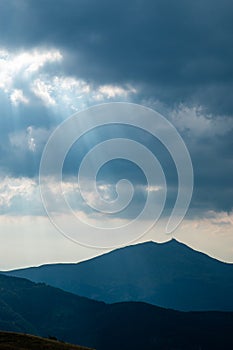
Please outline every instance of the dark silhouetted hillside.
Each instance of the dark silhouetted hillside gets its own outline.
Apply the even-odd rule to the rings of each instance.
[[[0,332],[0,349],[11,350],[43,350],[41,349],[50,350],[88,350],[88,348],[61,342],[49,339],[41,338],[41,337],[24,334],[9,332]]]
[[[164,309],[151,305],[139,302],[130,302],[111,304],[110,305],[74,295],[59,289],[41,284],[36,284],[24,279],[0,275],[0,326],[2,330],[19,331],[23,333],[30,333],[46,337],[51,336],[63,341],[90,347],[100,350],[155,350],[164,350],[168,349],[191,350],[203,349],[208,350],[233,349],[233,339],[232,335],[233,325],[233,313],[221,312],[182,312]]]

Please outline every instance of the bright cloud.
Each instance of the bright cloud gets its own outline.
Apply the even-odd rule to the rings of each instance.
[[[160,186],[156,186],[150,185],[152,186],[147,186],[146,191],[149,192],[157,192],[161,190],[163,188]]]
[[[126,98],[131,94],[136,94],[137,92],[138,91],[134,88],[130,86],[128,86],[125,88],[119,86],[109,85],[103,85],[98,88],[96,94],[94,94],[94,98],[98,101],[98,100],[102,100],[106,98],[109,99],[118,97],[122,97]]]
[[[26,104],[33,102],[33,97],[39,98],[43,105],[49,108],[53,107],[62,108],[68,108],[69,112],[77,111],[97,102],[102,102],[106,100],[123,99],[129,98],[132,95],[137,93],[136,89],[128,85],[124,86],[116,85],[100,85],[95,86],[89,83],[84,80],[68,76],[53,74],[52,70],[46,68],[47,63],[55,65],[60,64],[63,60],[63,55],[59,50],[51,49],[45,50],[38,49],[21,52],[11,52],[4,50],[0,50],[0,90],[10,96],[10,100],[13,105]]]
[[[36,50],[25,52],[9,52],[5,50],[0,50],[0,88],[5,92],[10,92],[14,90],[14,86],[16,78],[24,79],[28,79],[40,70],[45,64],[50,63],[61,61],[62,57],[60,51],[56,50],[50,50],[46,51],[40,50]]]
[[[30,125],[27,129],[28,135],[28,147],[30,151],[35,152],[36,150],[36,145],[35,138],[33,136],[33,129]]]
[[[33,81],[31,88],[34,94],[41,99],[42,103],[48,107],[51,107],[56,105],[62,108],[67,108],[73,111],[77,111],[97,102],[99,103],[106,100],[123,99],[129,98],[132,95],[137,93],[136,89],[126,86],[126,87],[106,85],[95,86],[86,82],[82,79],[77,79],[64,76],[56,76],[52,77],[44,74],[40,78]]]
[[[10,208],[13,203],[13,201],[16,197],[25,200],[31,200],[37,190],[37,184],[34,180],[27,178],[19,178],[5,177],[0,180],[0,207],[5,207]]]
[[[22,90],[18,89],[14,89],[10,96],[10,97],[12,104],[16,106],[20,103],[27,104],[29,103],[29,99],[25,97]]]
[[[32,90],[36,96],[40,98],[43,103],[47,106],[53,106],[56,104],[55,100],[51,97],[51,93],[53,89],[52,85],[46,83],[40,79],[36,79],[33,83],[32,86]]]

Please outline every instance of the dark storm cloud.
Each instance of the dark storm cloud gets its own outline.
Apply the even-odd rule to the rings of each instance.
[[[199,138],[193,145],[186,143],[189,148],[193,164],[195,179],[194,189],[192,203],[192,207],[200,210],[208,208],[210,210],[230,212],[233,208],[233,164],[232,160],[233,140],[233,129],[222,136],[206,137]]]
[[[169,110],[182,102],[187,105],[203,106],[205,112],[210,111],[209,118],[226,115],[233,115],[233,47],[232,43],[233,23],[233,2],[229,0],[207,0],[203,1],[179,0],[149,0],[140,1],[134,0],[111,2],[106,0],[96,1],[85,0],[31,1],[16,0],[8,1],[0,1],[0,46],[13,51],[35,48],[56,48],[61,50],[63,57],[62,65],[47,64],[42,70],[50,75],[57,74],[72,75],[92,83],[92,87],[101,84],[130,84],[138,89],[139,93],[135,95],[135,102],[159,100],[164,106],[165,115],[169,115]],[[194,196],[192,203],[193,208],[217,210],[232,210],[232,184],[233,172],[232,159],[233,139],[232,130],[221,134],[189,134],[185,129],[182,133],[191,154],[194,166],[195,180]],[[31,100],[29,105],[19,105],[15,110],[6,96],[0,90],[0,138],[0,169],[13,176],[38,176],[42,147],[34,153],[28,148],[27,140],[20,133],[26,133],[27,127],[53,129],[61,120],[60,116],[56,119],[55,113],[35,98],[26,85],[19,81],[19,86]],[[171,191],[177,184],[177,175],[174,169],[174,165],[168,155],[164,156],[154,141],[147,137],[146,146],[156,151],[168,178]],[[119,174],[122,168],[122,164],[105,171],[102,181],[116,181],[114,175]],[[136,183],[143,182],[132,166],[125,169],[125,177],[133,178]],[[17,144],[11,143],[14,132],[24,139],[25,148],[19,148]],[[69,175],[77,156],[71,155],[67,162],[67,171]],[[142,141],[143,137],[133,131],[134,139]],[[130,132],[122,132],[118,136],[132,136]],[[98,135],[96,141],[102,141],[104,136]],[[172,205],[175,197],[173,191],[171,195]],[[92,137],[88,143],[94,145]],[[82,150],[87,151],[85,143]],[[109,138],[112,132],[107,132]]]
[[[146,1],[137,1],[133,0],[113,2],[105,1],[76,1],[72,0],[44,1],[0,1],[0,17],[1,45],[16,47],[46,46],[50,45],[62,48],[66,53],[65,65],[63,68],[66,72],[98,83],[129,82],[140,87],[145,98],[152,97],[171,105],[181,102],[200,104],[208,108],[213,114],[232,114],[233,110],[232,90],[233,86],[233,47],[232,43],[233,21],[233,3],[229,0],[213,0],[199,1],[184,0],[170,1],[166,0]]]

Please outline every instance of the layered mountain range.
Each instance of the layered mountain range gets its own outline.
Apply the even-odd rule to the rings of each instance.
[[[185,311],[205,311],[210,310],[233,311],[233,300],[232,296],[233,284],[233,265],[221,262],[194,250],[176,241],[172,240],[166,243],[160,244],[150,242],[119,249],[87,261],[75,264],[52,264],[7,272],[8,275],[27,278],[35,282],[42,282],[72,293],[108,303],[128,301],[140,301],[167,308]]]
[[[41,283],[37,284],[25,279],[0,275],[0,329],[43,336],[52,338],[101,350],[142,350],[163,350],[168,349],[191,350],[200,349],[211,350],[224,349],[233,349],[233,339],[232,335],[233,323],[233,312],[182,312],[161,308],[141,302],[127,302],[111,304],[107,304],[81,297]],[[7,345],[8,340],[2,344]],[[67,345],[67,349],[73,348]]]

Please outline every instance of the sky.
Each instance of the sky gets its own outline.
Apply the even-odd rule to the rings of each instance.
[[[82,0],[35,1],[23,0],[0,1],[0,270],[58,262],[78,262],[106,252],[102,247],[90,247],[73,241],[60,233],[50,220],[42,202],[39,180],[42,152],[53,131],[73,115],[100,104],[118,102],[142,105],[158,112],[175,127],[183,139],[190,154],[194,176],[193,196],[186,216],[172,235],[167,235],[164,230],[177,196],[178,179],[176,165],[170,154],[160,141],[147,132],[131,126],[107,125],[90,131],[73,144],[66,156],[63,167],[63,192],[74,213],[95,227],[99,225],[127,225],[143,209],[148,193],[156,193],[155,204],[146,218],[138,222],[138,228],[151,221],[153,212],[162,200],[163,187],[157,179],[148,187],[147,179],[139,167],[131,162],[121,159],[109,162],[99,171],[96,182],[99,193],[110,204],[116,197],[116,183],[122,179],[129,179],[135,190],[133,200],[127,209],[111,215],[99,215],[91,210],[88,204],[95,205],[99,200],[94,192],[89,171],[84,178],[86,203],[80,196],[77,173],[86,154],[99,143],[116,138],[131,139],[143,145],[156,156],[163,169],[167,183],[167,195],[164,209],[156,225],[135,243],[146,241],[164,242],[172,237],[219,260],[233,263],[233,47],[232,43],[233,23],[233,3],[229,0],[176,0],[130,0],[117,2]],[[62,223],[71,224],[69,215],[60,202],[56,202],[59,185],[57,178],[51,177],[50,206],[56,205],[56,215]],[[90,235],[90,225],[81,228],[84,236]],[[135,113],[134,122],[140,118]],[[65,133],[64,138],[69,139],[70,135]]]

